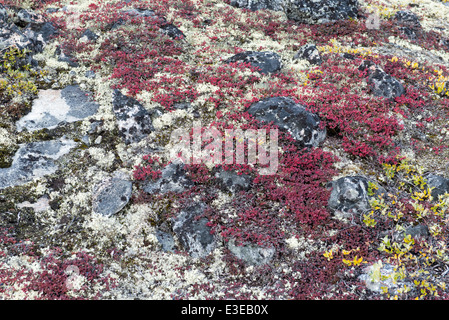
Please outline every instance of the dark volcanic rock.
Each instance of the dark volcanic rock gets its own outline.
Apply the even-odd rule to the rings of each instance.
[[[274,256],[275,252],[276,252],[274,248],[265,248],[252,244],[236,245],[234,240],[230,240],[228,244],[229,250],[239,259],[243,260],[246,264],[253,265],[261,265],[266,264],[270,262]]]
[[[20,185],[31,181],[36,178],[42,177],[46,175],[54,173],[58,168],[55,161],[67,153],[77,145],[73,140],[55,140],[49,141],[35,142],[21,145],[13,158],[12,167],[0,169],[0,189],[12,186]]]
[[[140,141],[153,131],[152,121],[149,112],[136,100],[130,97],[123,95],[120,91],[116,89],[113,95],[113,109],[116,116],[120,135],[122,136],[126,144],[134,143]]]
[[[251,186],[252,180],[250,176],[246,174],[239,175],[236,171],[225,170],[222,168],[216,170],[215,176],[221,188],[229,192],[233,193],[244,190],[245,191],[249,190]]]
[[[421,23],[420,25],[419,19],[414,13],[410,11],[406,11],[402,10],[397,12],[396,13],[394,18],[396,22],[404,26],[406,26],[410,28],[415,29],[421,28]]]
[[[166,34],[168,36],[174,39],[181,39],[185,38],[185,36],[182,31],[172,24],[168,23],[164,24],[162,24],[160,28],[162,32]]]
[[[372,91],[375,96],[382,97],[389,99],[401,96],[401,95],[405,94],[405,90],[402,84],[395,78],[388,74],[382,69],[371,61],[366,60],[359,66],[359,70],[366,72],[368,85],[370,86]]]
[[[74,67],[79,67],[79,65],[72,56],[68,55],[62,50],[60,46],[58,46],[55,51],[55,55],[58,59],[58,61],[64,62],[68,63],[69,66]]]
[[[288,19],[294,20],[300,23],[312,24],[332,22],[334,21],[351,18],[356,18],[358,14],[358,9],[359,5],[357,0],[292,0],[284,2],[284,10]]]
[[[239,53],[227,59],[224,63],[228,63],[239,62],[249,63],[253,66],[262,69],[259,71],[263,74],[273,73],[279,71],[282,67],[281,58],[277,53],[269,52],[263,52],[248,51]]]
[[[306,110],[305,107],[299,104],[295,103],[293,99],[286,97],[270,97],[262,100],[250,106],[248,113],[254,116],[258,120],[267,123],[273,122],[276,125],[281,129],[290,133],[292,137],[306,147],[317,147],[326,138],[326,128],[320,129],[320,120],[318,116]]]
[[[294,57],[294,59],[304,59],[308,61],[312,64],[319,65],[322,63],[321,57],[318,48],[313,44],[307,44],[300,48],[299,50]]]
[[[368,190],[368,179],[361,176],[350,176],[346,177],[343,177],[329,183],[328,186],[332,188],[331,194],[328,203],[329,208],[333,211],[337,210],[346,213],[352,213],[356,212],[361,214],[370,208]],[[385,192],[381,187],[375,193],[376,197],[377,195]]]
[[[163,194],[169,192],[180,193],[193,186],[193,182],[187,177],[184,168],[184,164],[180,163],[173,163],[173,162],[168,165],[162,170],[161,177],[155,181],[151,181],[146,184],[143,190],[148,193],[161,193]]]
[[[126,206],[130,199],[132,192],[132,182],[117,175],[113,177],[104,181],[97,186],[93,194],[92,204],[93,212],[106,216],[110,216],[118,212]]]
[[[48,22],[41,16],[29,10],[21,9],[15,16],[15,23],[8,23],[8,19],[7,12],[4,6],[0,6],[0,50],[3,50],[9,47],[16,47],[21,50],[26,49],[30,51],[28,56],[42,51],[47,42],[49,41],[51,36],[58,32],[52,23]]]
[[[177,217],[172,219],[173,232],[175,233],[184,249],[194,258],[203,257],[212,252],[215,246],[215,241],[214,237],[211,233],[211,227],[207,226],[208,219],[204,218],[197,218],[204,213],[205,207],[203,204],[196,204],[181,212]]]
[[[89,29],[86,29],[84,33],[81,35],[81,39],[85,37],[87,40],[92,41],[96,41],[99,37],[99,36]]]
[[[59,123],[66,122],[68,123],[80,120],[93,115],[97,112],[99,105],[90,98],[87,92],[82,91],[77,85],[72,85],[60,90],[51,90],[41,91],[38,98],[34,100],[31,112],[17,121],[16,126],[19,132],[26,128],[29,131],[39,130],[44,128],[51,129],[55,128]]]
[[[283,0],[231,0],[229,5],[231,5],[238,8],[242,8],[249,9],[253,11],[264,9],[274,10],[277,11],[281,11],[283,10],[282,6]]]
[[[427,180],[427,183],[428,187],[435,188],[431,190],[431,195],[436,201],[440,195],[444,195],[445,193],[449,193],[449,179],[447,179],[441,176],[433,174],[428,174],[423,177]]]

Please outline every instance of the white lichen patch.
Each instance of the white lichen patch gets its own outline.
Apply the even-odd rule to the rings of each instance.
[[[94,147],[89,147],[88,151],[91,157],[96,161],[98,166],[105,169],[111,167],[115,159],[115,154],[111,151],[107,151],[102,148]]]
[[[0,126],[0,148],[3,147],[9,147],[15,144],[15,136],[10,135],[7,129],[5,128],[1,128]]]

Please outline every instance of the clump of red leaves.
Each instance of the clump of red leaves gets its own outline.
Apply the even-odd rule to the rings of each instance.
[[[143,181],[148,179],[155,180],[159,178],[161,174],[161,171],[164,166],[161,161],[159,157],[150,155],[144,155],[143,158],[143,162],[135,167],[133,174],[134,179],[139,181]]]
[[[102,275],[103,271],[103,265],[93,256],[82,251],[76,252],[76,257],[69,257],[59,248],[53,248],[48,254],[44,255],[37,254],[35,246],[31,243],[17,242],[14,237],[9,234],[7,229],[2,228],[0,231],[0,295],[10,296],[11,293],[18,288],[23,291],[26,297],[33,292],[38,295],[32,299],[55,300],[82,299],[100,299],[103,292],[95,291],[102,286],[106,292],[115,285],[110,278]],[[37,261],[41,270],[35,271],[23,266],[17,269],[12,269],[5,261],[11,255],[18,256],[26,256],[30,263]],[[81,288],[72,290],[78,295],[75,299],[70,293],[67,285],[71,279],[68,270],[76,270],[76,276],[84,276],[84,283]]]

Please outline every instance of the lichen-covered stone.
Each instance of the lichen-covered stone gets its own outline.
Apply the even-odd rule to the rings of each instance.
[[[54,140],[50,141],[34,142],[27,144],[21,144],[15,155],[14,155],[11,167],[0,169],[0,189],[12,186],[21,185],[41,177],[54,173],[59,168],[55,162],[55,161],[67,153],[77,145],[73,140]]]
[[[252,180],[250,176],[246,174],[238,174],[237,172],[220,168],[216,170],[215,176],[221,188],[229,192],[234,193],[240,191],[245,191],[249,190],[251,186]]]
[[[358,9],[359,5],[357,0],[286,0],[284,3],[284,10],[288,18],[289,19],[294,20],[300,23],[312,24],[325,23],[351,18],[356,18],[358,14]]]
[[[172,162],[163,169],[161,173],[161,177],[155,181],[148,181],[144,187],[144,191],[151,194],[155,193],[159,193],[163,194],[169,192],[179,193],[183,192],[193,185],[193,183],[186,175],[183,164],[178,162]]]
[[[313,44],[309,44],[302,46],[295,55],[293,59],[304,59],[308,61],[312,64],[319,65],[322,63],[321,57],[318,48]]]
[[[250,63],[252,66],[260,68],[260,72],[263,74],[267,74],[272,73],[279,71],[282,67],[282,63],[280,57],[277,53],[271,52],[266,52],[244,51],[246,52],[239,53],[225,60],[225,63],[242,62],[246,63]]]
[[[113,177],[105,180],[100,183],[95,189],[92,199],[92,209],[94,213],[100,214],[104,216],[109,216],[113,215],[117,213],[124,208],[129,201],[131,197],[132,191],[132,181],[131,181],[117,175]]]
[[[208,220],[207,218],[197,218],[203,214],[206,207],[202,204],[195,204],[187,209],[183,210],[174,218],[172,220],[173,231],[177,236],[184,249],[188,252],[190,256],[196,258],[203,257],[212,252],[215,246],[215,241],[214,237],[211,233],[211,227],[207,226]]]
[[[43,128],[52,129],[62,122],[68,123],[80,120],[93,115],[97,112],[99,105],[91,99],[88,93],[80,89],[78,85],[72,85],[60,90],[43,90],[39,92],[38,99],[34,100],[31,112],[16,122],[17,131],[19,132],[25,129],[32,131],[43,129]]]
[[[252,115],[258,120],[265,123],[272,123],[275,125],[291,134],[293,138],[306,147],[317,147],[326,137],[326,128],[320,128],[320,120],[317,115],[306,110],[304,106],[295,102],[293,99],[286,97],[270,97],[262,100],[251,105],[247,111],[248,113]]]
[[[91,30],[90,29],[86,29],[84,33],[81,35],[81,39],[85,38],[86,39],[90,41],[96,41],[99,37],[98,35]]]
[[[368,85],[369,85],[374,95],[379,97],[383,97],[387,99],[391,99],[405,94],[405,90],[402,84],[395,78],[388,74],[381,68],[370,61],[366,60],[359,66],[359,70],[366,72]]]
[[[274,248],[266,248],[262,247],[252,244],[236,245],[233,239],[228,242],[228,247],[231,252],[239,259],[243,260],[246,264],[251,265],[261,265],[269,263],[273,258],[276,251]]]
[[[361,214],[371,208],[369,201],[370,197],[368,194],[368,179],[361,176],[346,176],[348,177],[343,177],[329,183],[328,187],[332,189],[328,202],[329,209],[334,212],[337,210],[345,214],[352,213],[357,213]],[[374,193],[377,195],[385,191],[381,187]]]
[[[140,141],[153,131],[153,127],[151,117],[148,111],[136,100],[130,97],[123,95],[120,91],[116,89],[113,95],[113,110],[117,119],[117,124],[119,129],[119,133],[127,144],[135,143]]]
[[[421,23],[420,25],[419,18],[413,12],[404,10],[399,10],[401,11],[397,11],[394,17],[394,20],[398,23],[404,26],[406,26],[413,29],[421,28]]]
[[[253,11],[264,9],[272,10],[277,11],[282,11],[283,9],[282,4],[285,0],[231,0],[229,5],[231,5],[238,8],[242,8],[249,9]]]

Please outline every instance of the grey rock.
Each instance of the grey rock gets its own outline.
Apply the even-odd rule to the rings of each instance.
[[[119,133],[127,144],[135,143],[140,141],[153,131],[153,127],[151,117],[148,111],[136,100],[130,97],[123,95],[120,91],[116,89],[113,95],[113,110],[117,119],[118,129],[119,127]]]
[[[274,248],[265,248],[252,244],[236,245],[234,239],[231,239],[228,243],[228,248],[238,259],[243,260],[246,264],[253,265],[263,265],[269,263],[273,258],[276,251]]]
[[[123,11],[123,13],[132,16],[150,17],[154,17],[156,18],[157,16],[153,10],[147,9],[133,8],[131,9],[130,9]]]
[[[20,132],[26,128],[29,132],[45,128],[52,129],[64,122],[68,123],[77,121],[93,115],[97,112],[99,105],[89,97],[87,92],[81,90],[78,85],[72,85],[60,90],[44,90],[39,93],[39,98],[34,100],[31,112],[16,122],[17,131]]]
[[[412,40],[416,40],[417,38],[417,34],[416,30],[413,29],[408,27],[399,27],[399,29],[403,35],[405,35],[408,39]]]
[[[397,11],[394,17],[394,20],[399,24],[403,26],[406,26],[410,28],[415,29],[421,28],[421,23],[420,25],[419,18],[413,12],[404,10],[399,10],[401,11]]]
[[[286,97],[270,97],[255,103],[248,108],[248,113],[254,116],[258,120],[267,123],[273,122],[273,124],[278,126],[280,129],[285,130],[292,135],[292,137],[305,147],[317,147],[326,138],[326,128],[320,129],[320,120],[317,115],[306,110],[305,107],[300,104],[295,103],[293,99]]]
[[[129,201],[132,193],[132,182],[117,175],[113,177],[101,182],[96,188],[93,194],[92,205],[93,212],[100,214],[104,216],[110,216],[115,214],[124,208]]]
[[[45,22],[42,16],[39,15],[33,11],[28,9],[22,9],[17,13],[17,17],[20,25],[34,24],[35,25],[41,25]]]
[[[166,23],[161,25],[160,30],[165,34],[173,39],[181,39],[185,38],[185,36],[183,32],[178,28],[174,25],[170,23]]]
[[[346,214],[351,213],[357,213],[361,214],[370,209],[368,190],[368,179],[361,176],[346,176],[348,177],[343,177],[329,183],[328,187],[332,189],[328,202],[329,209],[334,212],[338,210],[339,211]],[[375,193],[374,197],[385,192],[384,188],[379,188]]]
[[[437,201],[440,195],[444,195],[445,193],[449,193],[449,179],[447,179],[442,176],[430,173],[424,176],[424,177],[427,181],[427,186],[435,189],[432,189],[431,194],[432,198]]]
[[[81,38],[85,37],[87,40],[92,41],[96,41],[99,37],[99,36],[89,29],[86,29],[84,33],[81,36]]]
[[[72,56],[68,55],[62,50],[60,46],[58,46],[55,51],[55,55],[58,59],[58,61],[64,62],[68,63],[69,66],[74,68],[79,67],[79,65]]]
[[[303,46],[299,49],[299,50],[294,57],[294,59],[304,59],[308,61],[312,64],[319,65],[322,63],[321,57],[318,48],[313,44],[307,44]]]
[[[270,52],[263,52],[248,51],[239,53],[231,57],[224,61],[224,63],[242,62],[246,63],[250,63],[252,66],[260,68],[260,73],[265,74],[273,73],[278,71],[282,68],[282,64],[280,56],[276,53]]]
[[[249,9],[253,11],[264,9],[267,9],[276,11],[280,11],[284,10],[282,5],[284,1],[285,0],[231,0],[230,5],[238,8],[242,8]]]
[[[196,204],[186,209],[181,211],[178,216],[172,219],[173,230],[182,246],[189,254],[191,257],[198,258],[203,257],[212,252],[215,247],[215,239],[211,232],[211,228],[207,226],[208,220],[207,218],[198,218],[203,214],[206,207],[202,204]]]
[[[1,25],[6,22],[6,21],[8,17],[7,11],[5,7],[1,4],[0,5],[0,25]]]
[[[181,193],[192,186],[193,186],[193,182],[187,177],[182,163],[178,163],[172,162],[163,169],[161,173],[161,177],[155,181],[148,181],[144,187],[144,191],[151,194],[155,193],[159,193],[164,194],[168,192]]]
[[[14,46],[21,50],[27,49],[34,52],[34,45],[33,41],[24,34],[20,29],[20,28],[13,24],[4,24],[0,26],[0,51],[10,47]]]
[[[405,94],[405,90],[402,84],[395,78],[388,74],[382,69],[378,66],[372,62],[365,60],[359,67],[359,71],[365,71],[367,76],[367,81],[374,95],[379,97],[383,97],[387,99],[391,99]]]
[[[93,70],[89,70],[85,72],[85,76],[88,78],[92,79],[96,77],[96,75],[94,71]]]
[[[46,43],[50,40],[52,36],[58,33],[58,32],[56,28],[52,23],[48,22],[47,22],[42,25],[42,26],[38,31],[38,35],[39,33],[42,37],[45,43]]]
[[[245,174],[239,175],[236,171],[225,170],[222,168],[216,170],[215,177],[222,189],[226,190],[226,191],[234,193],[240,191],[245,191],[249,190],[251,186],[252,180],[250,176]]]
[[[19,148],[13,158],[12,167],[0,169],[0,189],[12,186],[21,185],[32,181],[33,179],[42,177],[54,173],[58,168],[58,167],[55,161],[67,153],[76,146],[75,141],[62,139],[58,140],[36,142],[20,145]]]
[[[47,11],[45,12],[50,14],[58,12],[60,9],[58,8],[48,8],[45,10]]]
[[[357,0],[289,0],[284,2],[284,11],[289,19],[302,23],[309,24],[317,24],[337,21],[357,17],[359,5]]]
[[[413,226],[406,229],[404,233],[405,235],[409,235],[413,238],[415,238],[428,237],[430,234],[428,227],[425,225],[416,225],[418,226]]]
[[[172,235],[172,234],[163,231],[157,228],[156,233],[156,237],[162,247],[162,250],[166,252],[173,252],[176,248],[175,241]]]

